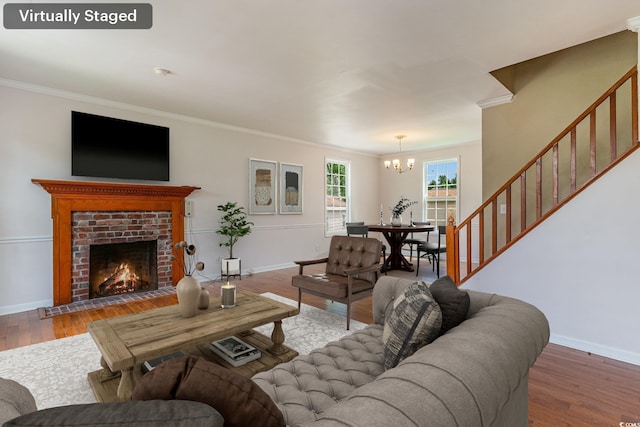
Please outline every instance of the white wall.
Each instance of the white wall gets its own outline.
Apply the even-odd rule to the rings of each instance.
[[[545,313],[551,325],[551,342],[640,365],[640,343],[636,329],[640,323],[640,291],[638,269],[640,230],[638,223],[640,200],[636,195],[640,184],[640,151],[636,151],[633,155],[592,185],[469,280],[463,287],[511,296],[531,303]]]
[[[8,82],[0,82],[0,212],[0,315],[52,305],[52,225],[49,194],[31,182],[31,178],[73,180],[124,181],[71,177],[70,111],[75,110],[171,127],[171,185],[190,185],[202,187],[188,198],[193,201],[193,217],[185,224],[192,229],[186,238],[196,244],[206,267],[200,280],[215,279],[219,274],[218,257],[226,257],[226,250],[217,246],[221,238],[215,233],[219,216],[216,205],[232,200],[248,207],[248,158],[258,158],[304,165],[303,188],[304,213],[300,215],[251,215],[250,220],[256,223],[252,233],[238,242],[233,254],[243,259],[243,270],[261,271],[291,266],[293,260],[316,258],[326,253],[329,241],[324,236],[324,156],[351,161],[354,214],[377,212],[380,203],[377,196],[379,173],[378,157],[333,149],[314,144],[296,142],[277,137],[115,103]]]
[[[460,217],[465,218],[475,210],[482,202],[481,196],[482,186],[482,167],[481,163],[482,149],[480,141],[446,148],[427,150],[416,152],[402,153],[405,160],[410,157],[415,158],[415,166],[413,170],[399,174],[391,169],[387,170],[383,168],[383,160],[393,158],[394,156],[382,156],[380,160],[380,202],[383,206],[385,222],[389,221],[392,207],[397,203],[401,196],[405,196],[411,200],[416,200],[420,203],[412,207],[415,222],[421,220],[423,182],[424,178],[423,169],[424,162],[456,158],[459,158],[459,169],[458,186],[460,205]],[[409,217],[408,212],[403,215],[403,221],[408,223]]]
[[[415,200],[419,203],[411,207],[414,221],[424,220],[421,215],[423,210],[422,197],[424,176],[423,171],[425,162],[457,158],[459,162],[458,190],[459,194],[459,218],[456,218],[457,222],[466,218],[482,204],[482,147],[480,141],[450,147],[402,154],[405,160],[410,157],[415,158],[416,165],[412,171],[399,174],[391,169],[387,170],[383,168],[383,160],[392,158],[395,156],[382,156],[380,162],[380,200],[378,204],[378,217],[372,219],[377,223],[379,220],[379,205],[382,204],[383,208],[384,222],[390,222],[391,208],[397,203],[401,196],[405,196],[411,200]],[[461,254],[466,254],[466,240],[461,242]],[[403,222],[408,224],[410,212],[404,212],[403,217]],[[472,226],[477,230],[477,223]],[[463,262],[467,260],[463,258]]]

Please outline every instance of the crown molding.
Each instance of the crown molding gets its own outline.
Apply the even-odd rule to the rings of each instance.
[[[629,30],[637,33],[640,32],[640,16],[632,18],[631,18],[627,20],[627,27]]]
[[[505,104],[513,102],[512,101],[515,95],[511,94],[500,96],[495,98],[479,101],[476,104],[482,109],[488,108]]]
[[[220,129],[288,142],[316,147],[324,150],[328,149],[348,153],[353,153],[373,158],[378,156],[374,153],[370,153],[353,149],[349,149],[334,145],[325,144],[276,134],[222,123],[213,121],[155,109],[97,97],[69,91],[47,87],[15,80],[8,79],[0,77],[0,86],[57,97],[65,99],[141,113],[174,120]]]

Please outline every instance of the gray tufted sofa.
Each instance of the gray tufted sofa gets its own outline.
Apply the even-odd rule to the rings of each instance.
[[[528,371],[549,340],[548,320],[537,308],[518,300],[469,290],[471,304],[465,321],[403,361],[393,369],[384,371],[382,334],[386,306],[413,281],[386,276],[379,279],[375,287],[373,298],[374,323],[341,339],[253,377],[254,381],[278,404],[288,425],[341,426],[467,426],[472,427],[495,426],[528,426]]]
[[[384,371],[382,335],[386,307],[413,281],[386,276],[379,279],[374,289],[373,304],[374,323],[310,353],[254,376],[253,380],[266,392],[282,411],[287,425],[393,427],[414,426],[506,427],[527,426],[527,402],[528,370],[549,340],[548,322],[542,313],[534,307],[519,300],[469,290],[471,304],[465,321],[389,370]],[[225,422],[218,411],[205,403],[181,400],[171,401],[154,400],[99,404],[74,405],[37,411],[33,397],[25,387],[11,380],[0,378],[0,424],[22,414],[27,414],[29,418],[11,425],[105,425],[220,426]]]

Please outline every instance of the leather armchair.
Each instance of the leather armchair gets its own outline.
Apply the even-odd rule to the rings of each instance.
[[[299,267],[299,275],[292,277],[292,286],[298,287],[298,305],[300,309],[302,293],[307,293],[311,294],[346,304],[347,331],[350,325],[351,302],[371,296],[380,271],[381,243],[378,239],[348,236],[333,236],[331,240],[328,257],[319,259],[295,262]],[[304,274],[304,266],[326,263],[325,273],[320,275],[312,275]]]

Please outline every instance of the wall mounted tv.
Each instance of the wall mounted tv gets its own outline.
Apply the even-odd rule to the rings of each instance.
[[[72,111],[71,121],[72,125],[72,176],[80,176],[169,181],[169,128],[80,112]]]

